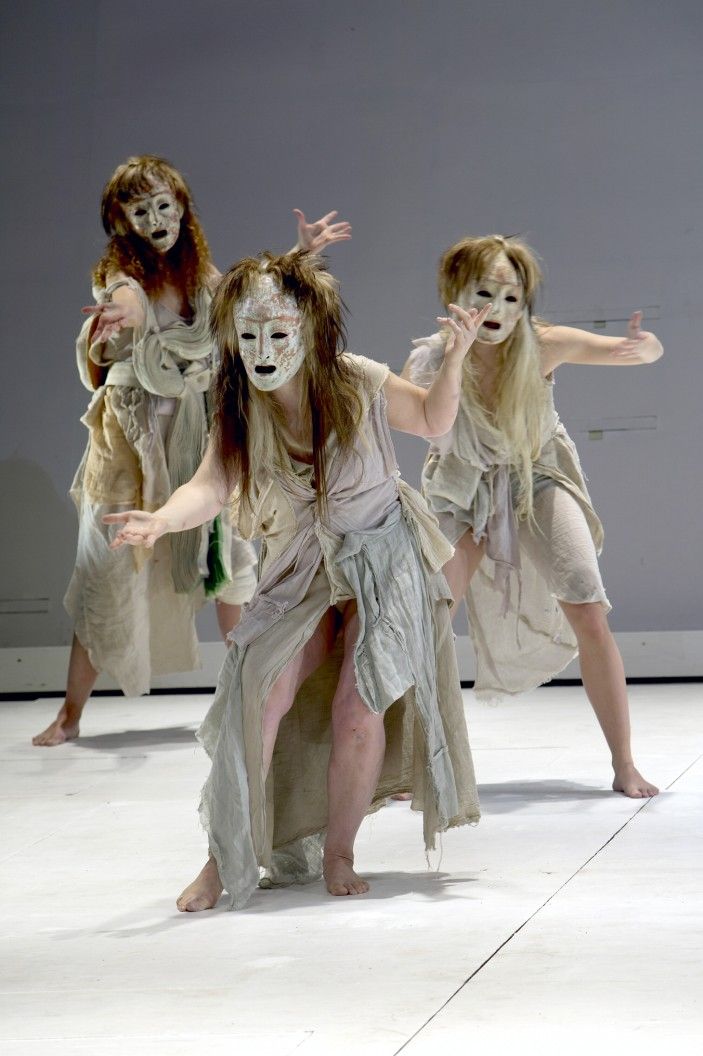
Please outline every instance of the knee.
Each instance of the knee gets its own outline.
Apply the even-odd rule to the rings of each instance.
[[[333,710],[333,733],[334,741],[339,744],[352,745],[363,748],[375,739],[383,722],[382,717],[370,711],[363,701],[359,699],[351,701],[335,701],[335,706]]]
[[[606,640],[610,635],[610,631],[605,610],[600,602],[579,604],[564,604],[564,609],[568,619],[578,638],[597,644]]]

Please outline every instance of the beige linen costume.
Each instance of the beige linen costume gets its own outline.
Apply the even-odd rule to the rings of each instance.
[[[168,309],[149,300],[135,280],[125,278],[95,293],[101,303],[109,300],[116,289],[124,285],[138,293],[146,317],[142,327],[124,331],[105,344],[90,346],[91,320],[86,321],[76,342],[80,380],[95,393],[83,420],[90,433],[87,446],[70,491],[80,515],[76,565],[64,601],[78,637],[96,670],[109,673],[128,696],[147,692],[154,674],[192,670],[200,666],[194,615],[208,592],[234,605],[251,598],[255,584],[253,547],[232,533],[228,512],[214,525],[158,540],[153,551],[124,549],[109,551],[111,529],[101,523],[104,514],[132,508],[154,510],[163,505],[174,489],[189,480],[202,459],[207,439],[206,395],[212,376],[213,349],[208,328],[209,291],[198,292],[192,320],[183,320]]]
[[[470,529],[476,542],[486,539],[486,553],[467,590],[466,600],[477,665],[475,691],[483,699],[530,690],[561,671],[577,653],[577,641],[556,599],[573,603],[599,602],[610,609],[596,560],[603,541],[602,526],[592,506],[575,447],[559,419],[553,403],[553,382],[545,379],[542,448],[533,468],[534,525],[518,521],[513,509],[513,486],[509,458],[501,433],[478,419],[464,385],[454,428],[443,437],[433,440],[422,472],[422,492],[446,536],[454,545]],[[442,362],[445,338],[439,333],[417,341],[409,360],[411,380],[428,387]]]
[[[413,790],[413,809],[423,810],[425,846],[433,848],[436,831],[478,820],[479,811],[450,624],[447,583],[440,570],[452,551],[420,496],[400,480],[385,412],[384,384],[389,369],[359,356],[347,357],[358,373],[365,414],[352,452],[344,454],[330,438],[326,513],[319,517],[311,469],[287,457],[272,480],[257,482],[251,510],[243,502],[239,522],[244,537],[263,536],[259,586],[234,632],[213,704],[198,734],[213,763],[202,797],[201,816],[220,875],[234,908],[244,907],[265,868],[273,882],[303,882],[320,877],[322,840],[327,820],[326,776],[331,742],[331,705],[341,664],[340,645],[299,691],[292,709],[281,722],[268,779],[264,782],[262,762],[262,722],[266,700],[276,678],[310,638],[329,607],[355,598],[360,625],[354,660],[358,691],[369,709],[384,716],[387,744],[382,771],[371,810],[394,792]]]

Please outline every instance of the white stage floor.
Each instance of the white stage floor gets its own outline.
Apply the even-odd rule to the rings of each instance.
[[[604,1056],[623,1043],[636,1052],[697,1052],[703,1025],[701,954],[703,685],[632,686],[635,757],[644,774],[664,789],[655,801],[632,801],[611,792],[607,750],[580,688],[547,688],[498,707],[478,704],[465,693],[484,816],[479,827],[452,831],[427,870],[419,816],[397,802],[366,821],[357,844],[357,867],[373,884],[368,896],[334,899],[320,885],[258,892],[247,911],[179,915],[174,898],[205,861],[205,845],[194,807],[208,766],[192,735],[208,697],[101,698],[89,703],[80,742],[52,749],[33,749],[29,739],[54,717],[57,700],[0,704],[2,923],[4,958],[0,988],[0,1050],[8,1056],[348,1056],[428,1056],[440,1053],[576,1053],[601,1045]]]

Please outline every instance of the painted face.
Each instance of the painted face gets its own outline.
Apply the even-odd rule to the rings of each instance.
[[[524,307],[523,289],[517,272],[504,252],[500,251],[488,268],[478,281],[470,283],[458,298],[458,304],[464,308],[483,308],[490,301],[493,307],[490,314],[480,328],[478,334],[478,341],[487,344],[498,344],[506,340],[516,327]]]
[[[165,253],[173,247],[178,239],[183,209],[169,187],[165,185],[154,185],[151,193],[132,198],[124,206],[124,211],[130,225],[134,231],[148,242],[160,253]]]
[[[297,373],[305,358],[305,345],[303,333],[303,317],[292,295],[284,293],[272,277],[263,275],[252,290],[234,306],[234,320],[239,342],[240,353],[247,375],[254,386],[263,391],[273,391],[292,379]]]

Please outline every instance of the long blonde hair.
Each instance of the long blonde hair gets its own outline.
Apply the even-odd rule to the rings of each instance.
[[[358,393],[360,376],[347,358],[342,355],[346,346],[343,306],[335,280],[316,259],[301,251],[278,256],[266,252],[257,258],[245,258],[230,268],[219,283],[211,307],[211,331],[220,353],[220,365],[214,384],[213,440],[228,480],[238,483],[243,500],[251,506],[253,485],[285,466],[282,432],[286,422],[274,395],[251,386],[240,356],[233,309],[263,274],[273,278],[283,291],[293,295],[302,314],[307,353],[301,369],[301,418],[310,431],[318,509],[322,512],[326,505],[327,463],[326,441],[334,431],[341,449],[351,450],[362,416],[362,404]]]
[[[504,253],[515,269],[523,289],[524,306],[517,325],[507,340],[496,347],[497,369],[493,406],[489,408],[481,397],[478,381],[476,361],[470,350],[465,363],[463,385],[479,423],[499,431],[505,443],[509,459],[518,481],[516,508],[519,517],[532,519],[532,466],[541,449],[545,406],[545,389],[540,367],[539,343],[533,320],[535,296],[542,279],[542,273],[534,253],[527,244],[517,239],[496,235],[464,238],[448,249],[440,260],[438,285],[443,304],[455,302],[466,287],[482,278],[498,254]]]

